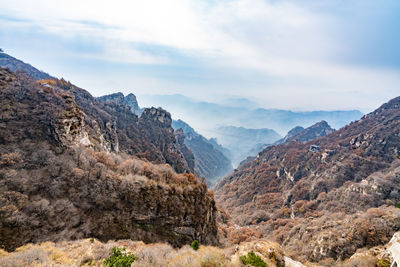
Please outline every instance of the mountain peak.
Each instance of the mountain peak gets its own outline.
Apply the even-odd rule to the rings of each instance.
[[[116,92],[118,93],[115,93],[99,97],[97,99],[104,102],[110,103],[114,103],[120,105],[124,105],[128,106],[131,110],[133,114],[138,115],[140,115],[141,111],[140,107],[139,106],[135,95],[131,93],[126,96],[121,92]]]

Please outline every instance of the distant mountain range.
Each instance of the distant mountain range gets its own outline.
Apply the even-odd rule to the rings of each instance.
[[[363,115],[360,111],[356,110],[320,111],[314,111],[296,112],[288,110],[258,108],[253,102],[242,99],[237,100],[233,100],[231,105],[225,101],[224,104],[219,104],[197,100],[181,95],[143,95],[138,97],[143,106],[160,106],[170,111],[173,115],[173,119],[181,119],[189,124],[198,132],[207,138],[214,137],[218,134],[218,128],[222,126],[231,126],[242,127],[250,129],[260,129],[265,128],[272,129],[283,136],[291,129],[296,126],[308,127],[320,121],[324,120],[335,129],[338,129],[353,121],[360,119]],[[223,144],[224,140],[217,140]]]

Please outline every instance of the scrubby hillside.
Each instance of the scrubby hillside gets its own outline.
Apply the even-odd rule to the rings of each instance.
[[[336,259],[349,257],[359,248],[382,244],[388,241],[393,233],[400,229],[400,210],[392,206],[400,200],[400,96],[383,105],[375,111],[365,116],[360,120],[326,136],[306,143],[295,142],[269,147],[262,151],[254,161],[244,164],[233,174],[227,177],[217,185],[216,194],[217,200],[228,212],[236,222],[242,225],[251,225],[267,236],[272,236],[295,254],[300,254],[307,258],[316,261],[329,257]]]
[[[164,241],[178,247],[197,239],[204,243],[216,244],[216,211],[213,197],[208,191],[206,184],[190,173],[176,174],[190,171],[176,141],[169,113],[161,109],[146,109],[139,118],[126,106],[98,101],[84,90],[62,80],[47,80],[41,84],[23,74],[16,74],[1,68],[0,75],[0,246],[8,251],[29,242],[95,237],[101,240],[128,238],[148,242]]]

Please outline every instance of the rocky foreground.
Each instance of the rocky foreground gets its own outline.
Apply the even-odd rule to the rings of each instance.
[[[396,232],[388,244],[367,249],[360,249],[351,257],[344,261],[327,260],[316,263],[307,262],[303,264],[287,257],[281,246],[274,242],[266,240],[261,240],[249,242],[244,242],[240,245],[223,248],[211,246],[202,246],[196,251],[189,246],[185,246],[179,249],[175,249],[171,245],[163,243],[146,244],[140,241],[122,240],[103,243],[93,238],[74,241],[52,242],[46,242],[39,244],[28,244],[18,248],[12,253],[0,250],[0,267],[23,266],[33,266],[37,267],[52,266],[102,266],[105,259],[109,258],[113,247],[126,248],[126,252],[133,253],[137,258],[131,266],[144,267],[210,267],[224,266],[228,267],[245,266],[239,256],[247,255],[252,251],[258,256],[270,267],[323,267],[327,266],[350,267],[389,267],[394,262],[398,263],[400,242],[400,232]]]

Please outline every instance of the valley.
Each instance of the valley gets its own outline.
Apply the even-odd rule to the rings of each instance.
[[[0,51],[0,266],[102,266],[114,247],[124,247],[136,257],[131,266],[243,266],[255,258],[267,266],[372,266],[390,266],[397,257],[394,248],[399,244],[400,214],[400,97],[396,97],[364,116],[358,111],[320,111],[296,112],[255,107],[241,106],[241,102],[230,105],[199,101],[180,96],[148,96],[154,103],[146,107],[133,92],[126,95],[119,92],[97,97],[68,81],[56,78]],[[200,117],[211,119],[201,121]]]

